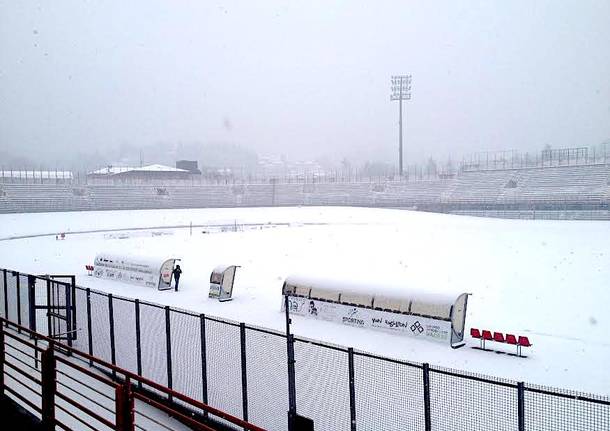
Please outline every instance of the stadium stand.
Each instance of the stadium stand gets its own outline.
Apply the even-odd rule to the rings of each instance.
[[[138,209],[230,207],[315,205],[339,205],[408,208],[430,211],[479,216],[512,218],[585,219],[610,219],[609,205],[610,197],[610,164],[475,171],[464,172],[452,178],[405,182],[401,181],[380,181],[293,183],[264,182],[253,184],[138,185],[11,184],[1,184],[0,213]]]

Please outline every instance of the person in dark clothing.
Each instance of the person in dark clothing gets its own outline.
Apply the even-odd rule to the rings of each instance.
[[[175,269],[172,272],[172,274],[175,280],[175,291],[178,291],[179,281],[182,271],[180,267],[180,265],[176,265]]]

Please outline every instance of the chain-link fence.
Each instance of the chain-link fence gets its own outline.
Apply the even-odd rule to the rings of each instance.
[[[555,389],[423,364],[387,358],[313,340],[296,338],[294,345],[296,407],[298,414],[313,419],[317,431],[376,431],[411,430],[434,431],[512,431],[552,431],[557,430],[610,431],[610,398],[565,390]],[[285,333],[173,308],[76,287],[72,298],[76,320],[76,337],[73,341],[74,347],[176,390],[204,403],[270,430],[286,431],[288,427],[289,388],[287,339]],[[31,283],[27,274],[2,269],[0,280],[0,314],[28,327],[29,301],[44,283]]]

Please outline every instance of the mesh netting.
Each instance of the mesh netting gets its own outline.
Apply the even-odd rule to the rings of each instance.
[[[76,309],[76,338],[73,343],[73,347],[83,352],[88,352],[88,333],[87,310],[86,290],[77,287],[75,290],[75,296],[74,301]]]
[[[200,319],[199,316],[175,311],[171,311],[170,316],[171,345],[172,361],[172,369],[173,389],[199,401],[203,401],[202,382],[201,337]]]
[[[234,416],[243,418],[242,401],[241,368],[240,343],[240,330],[238,326],[228,324],[221,321],[206,319],[206,357],[208,381],[208,402],[211,406],[227,412]]]
[[[7,291],[8,309],[7,313],[9,321],[16,323],[18,322],[18,308],[17,297],[18,293],[17,288],[17,281],[18,275],[13,275],[12,271],[7,271]]]
[[[28,279],[27,275],[19,275],[20,283],[19,293],[20,299],[19,304],[20,320],[22,325],[29,328],[30,326],[29,316],[30,314],[29,294]]]
[[[34,302],[35,300],[36,305],[45,306],[47,305],[47,286],[50,282],[46,280],[42,279],[36,278],[35,283]],[[44,335],[49,335],[48,323],[49,323],[46,309],[37,309],[36,312],[36,331]]]
[[[357,429],[374,431],[382,429],[386,431],[411,429],[416,430],[425,429],[424,415],[423,388],[422,372],[421,368],[363,354],[354,353],[354,376]]]
[[[115,349],[116,365],[127,370],[137,373],[136,335],[135,316],[135,303],[129,300],[113,297],[113,311],[115,339]]]
[[[347,351],[313,344],[298,340],[295,343],[295,355],[296,405],[298,414],[313,419],[316,431],[350,430],[350,417],[348,359]]]
[[[167,360],[165,311],[163,308],[144,303],[140,303],[140,310],[141,353],[142,363],[142,375],[147,378],[163,385],[167,386]]]
[[[63,284],[54,281],[50,281],[51,306],[50,311],[56,315],[51,316],[52,332],[52,336],[59,336],[60,338],[65,340],[65,335],[61,334],[66,334],[68,330],[67,320],[65,317],[69,314],[65,307],[66,307],[66,296],[69,292],[68,288]]]
[[[110,329],[108,299],[106,295],[97,293],[92,291],[90,295],[91,309],[91,326],[93,355],[108,362],[111,362]]]
[[[458,430],[518,430],[517,384],[509,380],[435,367],[429,373],[431,422],[433,431]],[[423,373],[421,367],[360,352],[354,352],[354,371],[356,428],[360,431],[424,429],[424,406]],[[350,419],[348,353],[345,349],[298,339],[295,344],[297,412],[314,420],[316,430],[350,430]],[[265,429],[283,431],[287,429],[288,385],[285,336],[260,328],[246,328],[245,338],[249,420]],[[539,431],[564,430],[597,431],[610,430],[610,399],[604,397],[527,385],[524,398],[526,430]],[[237,417],[243,417],[242,400],[242,380],[240,328],[234,323],[212,318],[206,318],[206,369],[208,381],[208,404]],[[170,318],[173,389],[197,400],[203,400],[200,316],[171,309]],[[166,311],[163,307],[141,302],[140,309],[142,375],[163,385],[167,385]],[[116,365],[137,372],[135,309],[134,301],[113,297]],[[111,362],[108,294],[91,291],[91,331],[94,356]],[[26,275],[19,276],[21,289],[17,289],[17,276],[7,270],[6,283],[9,320],[29,326],[28,285]],[[77,288],[75,300],[78,335],[74,345],[80,350],[88,352],[87,311],[86,290]],[[37,305],[46,305],[46,280],[36,280]],[[55,283],[56,304],[64,304],[65,286]],[[45,333],[47,326],[46,311],[37,316],[37,330]],[[4,316],[4,280],[0,276],[0,311]]]
[[[517,392],[516,383],[509,386],[502,386],[493,382],[475,380],[443,373],[430,369],[430,403],[432,430],[437,431],[445,430],[450,431],[496,430],[506,431],[518,429],[517,402]]]
[[[545,390],[538,386],[528,385],[524,393],[525,416],[525,430],[530,431],[544,431],[559,430],[582,431],[595,431],[610,430],[610,400],[606,397],[593,397],[589,395],[573,391]],[[583,400],[582,397],[592,398],[592,401]]]
[[[265,429],[272,431],[283,431],[287,429],[288,396],[288,383],[286,337],[261,331],[247,327],[246,332],[246,347],[247,357],[246,361],[248,396],[248,415],[249,421]]]

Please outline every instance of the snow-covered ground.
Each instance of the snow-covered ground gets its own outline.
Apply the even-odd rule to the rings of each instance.
[[[477,327],[529,336],[534,345],[526,359],[470,349],[479,343],[468,337],[468,346],[457,350],[436,343],[383,332],[365,330],[293,316],[293,333],[384,355],[552,386],[610,395],[610,373],[606,365],[610,359],[609,283],[610,279],[610,223],[590,221],[531,221],[488,219],[384,209],[309,207],[295,208],[169,210],[23,214],[0,215],[0,239],[24,235],[53,234],[48,236],[0,241],[0,266],[31,273],[75,273],[79,285],[281,330],[284,330],[284,316],[280,311],[282,281],[293,273],[371,282],[371,290],[386,283],[401,284],[408,288],[470,292],[466,328]],[[88,277],[84,265],[93,263],[94,256],[99,252],[164,255],[181,258],[182,275],[179,292],[162,291]],[[211,269],[220,263],[239,264],[232,302],[220,303],[207,297]],[[204,227],[174,228],[160,229],[164,226],[190,225],[200,226],[224,224],[237,226],[238,232],[222,232]],[[71,232],[143,227],[155,227],[150,231],[99,232],[76,234]],[[65,242],[54,239],[57,232],[67,232]],[[270,224],[240,231],[244,224]]]

